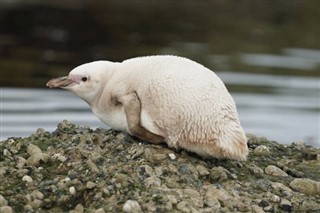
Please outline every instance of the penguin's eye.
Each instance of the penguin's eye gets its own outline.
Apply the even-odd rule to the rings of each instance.
[[[80,79],[84,82],[85,82],[89,79],[87,77],[83,77]]]

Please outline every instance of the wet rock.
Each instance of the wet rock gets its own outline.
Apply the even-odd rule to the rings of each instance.
[[[273,165],[270,165],[265,168],[265,173],[269,175],[276,176],[284,177],[288,176],[288,174],[279,168]]]
[[[140,204],[136,201],[134,200],[127,200],[123,206],[123,209],[122,210],[127,213],[137,213],[142,212]]]
[[[297,178],[290,182],[290,187],[294,188],[293,189],[305,194],[310,195],[320,195],[320,182],[311,180],[312,179],[302,178]]]
[[[270,151],[268,147],[263,145],[259,145],[261,146],[256,147],[253,152],[255,155],[261,156],[265,156],[270,154]]]

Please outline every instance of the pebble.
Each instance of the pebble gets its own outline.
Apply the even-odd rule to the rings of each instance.
[[[0,196],[0,207],[5,206],[9,205],[8,204],[8,201],[1,195]]]
[[[75,210],[70,211],[70,213],[84,213],[84,208],[82,204],[78,204],[74,209]]]
[[[17,163],[16,166],[18,169],[22,169],[25,165],[26,163],[26,159],[22,157],[19,156],[17,159]]]
[[[289,185],[295,190],[305,194],[308,195],[320,195],[320,182],[315,181],[310,179],[304,178],[297,178],[292,181],[291,181]]]
[[[102,208],[100,208],[96,210],[95,213],[105,213],[105,210]]]
[[[137,201],[133,200],[127,200],[123,206],[123,211],[127,213],[138,213],[142,212],[140,204]]]
[[[47,162],[49,158],[49,155],[45,153],[37,153],[32,155],[27,159],[26,164],[29,166],[37,166],[42,162],[40,161]]]
[[[88,181],[86,185],[86,188],[89,189],[93,189],[96,185],[97,184],[91,181]]]
[[[41,149],[37,146],[32,144],[30,144],[27,149],[27,153],[31,156],[32,155],[41,154],[42,153]]]
[[[76,191],[76,190],[74,186],[70,187],[69,186],[69,191],[71,195],[75,195]]]
[[[165,154],[154,154],[153,157],[154,160],[158,161],[162,161],[166,159],[167,157],[167,155]]]
[[[287,212],[291,212],[292,206],[291,202],[289,200],[285,199],[281,199],[280,206],[281,209]]]
[[[33,182],[33,181],[32,177],[31,177],[27,175],[26,175],[22,177],[22,181],[28,182],[29,183]]]
[[[264,145],[260,145],[254,149],[253,153],[256,155],[261,156],[265,156],[270,154],[270,151],[268,147]]]
[[[276,176],[285,177],[289,175],[281,169],[273,165],[270,165],[265,168],[265,173],[272,176]]]
[[[3,206],[1,207],[0,208],[0,213],[12,213],[13,211],[11,207],[9,206]]]
[[[220,167],[215,167],[211,169],[211,178],[214,180],[219,181],[223,181],[228,179],[228,175],[230,172],[228,170],[223,167],[219,166]]]
[[[214,208],[212,209],[217,209],[221,207],[220,202],[218,200],[211,191],[208,190],[205,196],[205,204],[208,206]]]
[[[159,187],[161,186],[161,180],[158,178],[154,176],[153,176],[146,178],[144,181],[146,187],[154,186]]]
[[[286,193],[291,192],[293,191],[288,187],[281,183],[277,182],[271,182],[271,185],[273,189],[277,192],[281,193],[283,192],[288,192]]]
[[[34,199],[37,199],[42,200],[44,197],[43,193],[39,192],[41,191],[35,190],[31,193],[31,197]]]
[[[252,213],[264,213],[265,211],[260,207],[256,205],[252,205],[251,208]]]
[[[210,174],[210,173],[207,168],[201,165],[197,165],[196,168],[200,176],[206,176]]]
[[[168,155],[171,160],[175,160],[176,158],[175,154],[173,153],[169,153]]]

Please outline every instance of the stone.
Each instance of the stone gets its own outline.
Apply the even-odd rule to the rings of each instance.
[[[78,204],[77,206],[76,204],[76,208],[75,206],[74,210],[70,211],[70,213],[84,213],[84,208],[82,204]]]
[[[22,177],[22,181],[29,183],[33,182],[33,180],[30,176],[26,175]]]
[[[281,169],[273,165],[270,165],[265,168],[265,173],[269,175],[274,176],[286,177],[289,175]]]
[[[173,153],[172,153],[168,154],[168,155],[171,160],[175,160],[176,158],[175,154]]]
[[[146,178],[144,181],[145,185],[148,187],[153,186],[160,187],[161,185],[161,180],[158,178],[154,176],[153,176]]]
[[[95,213],[105,213],[105,210],[102,208],[98,208],[100,209],[95,210]]]
[[[162,161],[166,159],[167,157],[167,155],[165,154],[154,154],[153,157],[154,160],[158,161]]]
[[[206,176],[210,174],[210,173],[207,168],[201,165],[197,165],[196,168],[200,176]]]
[[[263,145],[260,145],[256,147],[253,152],[255,155],[261,156],[265,156],[270,154],[270,151],[268,147]]]
[[[47,162],[49,158],[49,157],[46,153],[37,153],[32,155],[27,159],[26,164],[29,166],[37,166],[42,162],[40,161]]]
[[[220,208],[221,207],[220,203],[217,198],[213,195],[211,191],[208,190],[205,196],[205,200],[204,201],[206,205],[213,208],[214,209]]]
[[[76,191],[75,187],[73,186],[69,188],[69,191],[71,195],[75,195]]]
[[[297,191],[298,191],[307,195],[320,195],[320,182],[305,178],[297,178],[290,182],[290,187]]]
[[[228,179],[228,175],[230,172],[228,170],[223,167],[219,166],[220,167],[215,167],[211,169],[211,178],[214,180],[219,181],[223,181]]]
[[[17,163],[16,166],[18,169],[22,169],[26,163],[26,159],[24,159],[24,158],[19,156],[17,159]]]
[[[9,206],[3,206],[1,207],[0,208],[0,213],[13,213],[13,211],[11,207]]]
[[[252,205],[251,208],[252,213],[264,213],[265,211],[260,207],[256,205]]]
[[[37,146],[32,144],[30,144],[27,149],[27,153],[31,156],[32,155],[41,154],[42,153],[41,149]]]
[[[44,197],[43,193],[39,192],[41,191],[35,190],[31,193],[31,197],[34,199],[37,199],[42,200]]]
[[[281,183],[275,182],[271,182],[271,187],[277,192],[283,193],[284,192],[292,192],[292,190],[288,187]]]
[[[93,189],[96,185],[94,182],[90,181],[88,181],[86,185],[86,188],[89,189]]]
[[[123,211],[127,213],[138,213],[142,212],[140,204],[137,201],[133,200],[127,200],[123,206]]]
[[[291,212],[292,208],[292,205],[290,201],[286,199],[281,199],[280,206],[280,207],[283,211],[290,212]]]
[[[0,196],[0,207],[5,206],[9,205],[8,204],[8,201],[1,195]]]

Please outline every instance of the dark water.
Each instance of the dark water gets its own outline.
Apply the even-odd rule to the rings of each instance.
[[[231,93],[236,102],[240,119],[244,128],[247,133],[252,133],[287,144],[293,142],[302,141],[315,146],[320,146],[320,98],[319,94],[320,90],[320,77],[289,76],[261,74],[253,74],[251,73],[226,71],[216,71],[229,88],[233,88],[234,85],[250,88],[247,92],[232,89]],[[95,117],[86,103],[69,92],[63,90],[41,89],[29,89],[1,88],[1,141],[12,136],[27,136],[34,132],[40,127],[48,131],[53,131],[58,123],[65,119],[80,125],[85,125],[93,128],[100,127],[108,128]],[[284,60],[292,60],[289,56],[286,58],[267,55],[244,55],[244,60],[248,60],[252,63],[261,63],[263,67],[267,60],[269,66],[291,66]],[[305,61],[304,68],[302,62],[298,65],[305,70],[315,65],[319,67],[319,61],[314,60],[310,57],[293,56]],[[264,92],[254,91],[254,87],[267,87],[269,92]],[[256,58],[249,60],[251,57]]]

